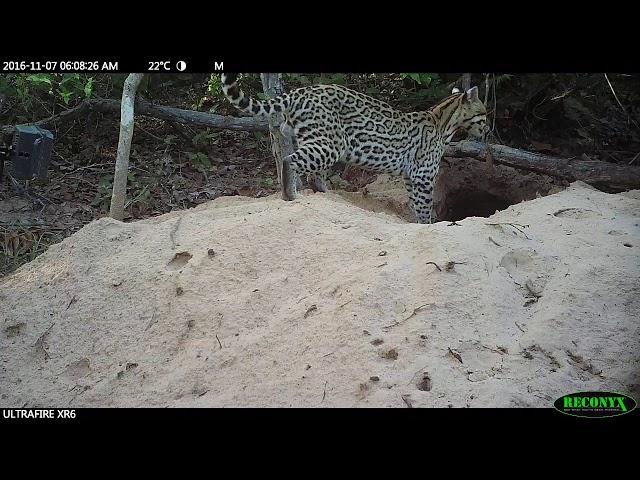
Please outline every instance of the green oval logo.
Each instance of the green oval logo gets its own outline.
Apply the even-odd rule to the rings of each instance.
[[[609,417],[622,415],[630,412],[637,407],[636,401],[632,398],[624,394],[609,392],[579,392],[562,396],[554,402],[554,407],[559,411],[565,414],[579,417],[596,418]]]

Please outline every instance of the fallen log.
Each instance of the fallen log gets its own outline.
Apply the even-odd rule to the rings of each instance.
[[[446,149],[445,156],[452,157],[470,157],[478,159],[491,159],[496,163],[519,169],[547,175],[562,179],[569,182],[579,180],[599,188],[615,191],[621,191],[640,188],[640,167],[621,165],[595,160],[569,159],[539,154],[516,149],[503,145],[489,144],[490,157],[488,157],[487,144],[471,141],[463,141],[450,144]]]
[[[139,98],[135,104],[135,114],[148,116],[176,123],[196,125],[215,128],[244,131],[268,131],[268,120],[256,117],[243,117],[225,116],[209,113],[155,105]],[[58,123],[62,123],[74,120],[90,111],[94,111],[102,113],[114,113],[119,114],[121,106],[119,101],[110,99],[91,99],[84,101],[77,106],[61,113],[33,123],[31,124],[45,128]],[[0,132],[3,136],[12,135],[15,130],[15,126],[2,126]]]
[[[145,101],[140,101],[136,103],[136,108],[140,114],[172,122],[186,124],[191,124],[221,129],[225,129],[241,131],[268,131],[268,120],[264,118],[254,117],[243,117],[225,116],[209,113],[154,105]]]

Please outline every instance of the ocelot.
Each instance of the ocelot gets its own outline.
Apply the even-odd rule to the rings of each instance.
[[[456,132],[462,131],[475,138],[483,138],[487,131],[486,109],[478,94],[478,88],[474,87],[465,92],[456,91],[429,110],[421,112],[404,113],[381,101],[338,85],[322,85],[300,88],[266,101],[248,98],[237,84],[237,74],[222,74],[222,86],[224,94],[238,109],[257,115],[268,116],[282,111],[284,118],[283,128],[294,134],[297,150],[283,159],[282,182],[284,200],[296,199],[296,175],[306,174],[314,177],[315,191],[326,191],[326,178],[330,167],[340,161],[375,172],[386,173],[403,177],[409,195],[410,203],[419,223],[430,223],[434,220],[433,209],[433,192],[435,179],[446,147]]]

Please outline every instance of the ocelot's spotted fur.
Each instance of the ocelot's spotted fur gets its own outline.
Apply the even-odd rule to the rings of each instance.
[[[435,178],[446,146],[457,131],[464,131],[474,137],[483,137],[487,130],[485,105],[479,100],[477,86],[463,93],[456,92],[425,112],[403,113],[378,100],[338,85],[323,85],[300,88],[267,101],[248,98],[237,84],[237,74],[222,74],[222,84],[225,95],[237,108],[255,115],[268,115],[283,112],[286,127],[294,134],[298,150],[284,159],[282,176],[283,196],[286,200],[296,199],[294,174],[307,174],[315,177],[316,190],[326,191],[325,183],[328,169],[339,160],[372,171],[402,176],[408,191],[411,205],[420,223],[431,223],[433,219],[432,198]]]

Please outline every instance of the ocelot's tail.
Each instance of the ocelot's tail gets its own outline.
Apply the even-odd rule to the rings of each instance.
[[[237,84],[237,73],[225,73],[221,75],[222,88],[225,95],[234,106],[243,111],[257,115],[269,115],[286,110],[289,105],[289,97],[287,94],[265,101],[261,101],[257,99],[250,98],[241,90]]]

